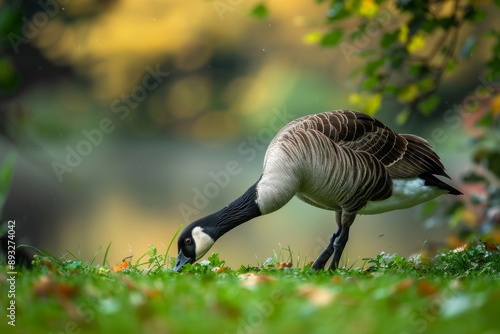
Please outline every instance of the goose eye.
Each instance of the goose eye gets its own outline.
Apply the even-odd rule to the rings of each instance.
[[[184,239],[184,243],[187,245],[191,244],[192,243],[192,239],[188,237]]]

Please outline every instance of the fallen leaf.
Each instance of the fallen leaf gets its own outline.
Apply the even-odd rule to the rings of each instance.
[[[56,267],[54,266],[53,262],[49,260],[44,258],[40,262],[43,266],[47,267],[50,272],[54,272],[56,271]]]
[[[393,291],[396,293],[400,293],[406,291],[413,285],[414,285],[415,280],[412,278],[408,278],[401,281],[400,281],[393,286]]]
[[[495,244],[488,242],[483,242],[483,243],[485,247],[488,251],[497,251],[499,250],[497,246]]]
[[[243,286],[248,288],[261,284],[272,282],[274,282],[276,279],[270,276],[262,274],[248,273],[244,274],[242,274],[238,276],[242,280],[242,284]]]
[[[290,268],[294,265],[290,262],[280,262],[275,266],[279,269],[288,268]]]
[[[137,286],[135,282],[129,278],[125,276],[121,276],[120,278],[128,289],[131,290],[136,290],[137,288]]]
[[[301,296],[306,297],[311,304],[318,307],[323,307],[327,306],[333,302],[336,296],[334,292],[325,288],[313,285],[307,284],[309,285],[304,285],[298,288],[298,295]]]
[[[342,282],[342,278],[338,276],[336,276],[332,278],[331,281],[332,283],[337,284],[341,283]]]
[[[36,295],[40,297],[54,296],[61,297],[66,297],[64,298],[70,297],[75,294],[76,290],[75,286],[70,285],[65,283],[55,282],[52,278],[46,275],[40,277],[40,279],[33,284],[33,289]]]
[[[128,267],[130,263],[129,259],[130,259],[133,257],[131,256],[123,259],[121,263],[112,267],[111,271],[116,273],[124,270]]]
[[[216,273],[220,273],[227,270],[229,268],[227,267],[221,266],[223,267],[214,267],[212,270],[212,272]]]
[[[421,279],[420,281],[419,279],[417,286],[417,290],[420,295],[427,296],[431,296],[437,294],[439,291],[439,287],[433,283],[432,283],[425,279]]]
[[[162,292],[160,290],[156,289],[147,288],[143,291],[144,293],[148,299],[154,299],[158,298],[162,296]]]
[[[36,295],[40,297],[44,297],[48,296],[51,292],[52,288],[52,280],[49,276],[45,275],[39,278],[33,285],[33,289]]]

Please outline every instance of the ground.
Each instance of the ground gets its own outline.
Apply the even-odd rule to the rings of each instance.
[[[431,259],[406,259],[396,254],[382,254],[366,261],[361,267],[342,268],[334,272],[310,270],[310,264],[301,263],[291,264],[291,252],[280,252],[264,263],[253,267],[227,268],[216,253],[200,264],[188,265],[179,273],[171,271],[171,259],[158,253],[152,245],[148,254],[137,260],[127,259],[115,266],[109,267],[86,263],[79,260],[62,260],[45,253],[37,254],[32,269],[17,269],[14,281],[3,268],[0,278],[4,311],[15,300],[14,323],[4,317],[0,325],[3,333],[249,333],[478,333],[489,334],[500,333],[497,319],[500,309],[500,252],[490,245],[479,242],[464,249],[446,252]]]

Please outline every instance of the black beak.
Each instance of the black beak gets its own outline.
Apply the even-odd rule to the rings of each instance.
[[[176,272],[177,272],[182,268],[184,264],[188,263],[192,263],[196,260],[188,257],[187,257],[180,251],[178,255],[175,267],[172,269]]]

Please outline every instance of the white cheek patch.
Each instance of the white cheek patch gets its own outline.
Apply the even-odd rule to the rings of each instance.
[[[205,232],[204,233],[202,228],[198,226],[199,227],[195,227],[192,231],[192,236],[195,242],[195,246],[196,260],[200,259],[203,255],[205,255],[208,251],[213,245],[215,241],[207,234]]]

